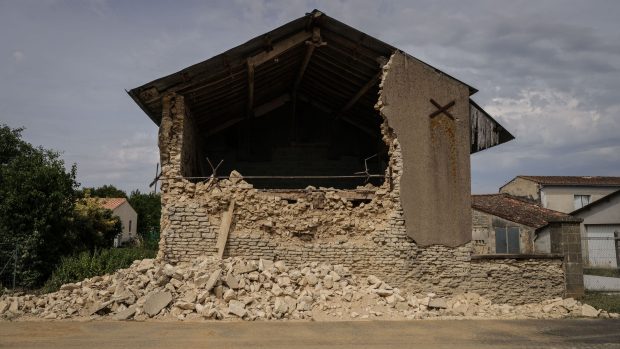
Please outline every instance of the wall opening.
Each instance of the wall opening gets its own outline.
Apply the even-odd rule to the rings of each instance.
[[[233,169],[242,174],[245,180],[260,189],[303,189],[309,186],[342,189],[352,189],[370,184],[377,187],[384,182],[384,176],[389,160],[386,146],[382,139],[380,127],[382,121],[380,115],[372,110],[376,118],[372,121],[366,116],[356,122],[354,116],[347,117],[347,121],[343,118],[326,111],[306,99],[289,102],[266,114],[258,117],[245,118],[231,126],[204,137],[202,153],[214,163],[224,160],[217,171],[217,175],[228,175]],[[369,173],[374,177],[365,177]],[[210,170],[205,176],[211,175]]]

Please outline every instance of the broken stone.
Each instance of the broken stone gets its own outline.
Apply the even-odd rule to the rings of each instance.
[[[92,315],[107,308],[108,306],[114,302],[115,301],[108,301],[104,302],[97,302],[89,309],[88,314],[88,315]]]
[[[582,315],[585,317],[598,317],[600,311],[591,306],[587,304],[583,304],[581,310]]]
[[[239,279],[233,275],[231,274],[227,274],[225,278],[223,280],[229,288],[234,289],[238,289],[239,287]]]
[[[236,297],[236,295],[234,291],[235,290],[229,289],[225,291],[223,295],[223,298],[225,302],[229,302],[230,300],[234,300]]]
[[[114,320],[125,320],[129,319],[135,315],[136,311],[136,307],[135,305],[127,308],[115,314],[113,317]]]
[[[272,268],[274,263],[273,261],[264,259],[260,259],[259,261],[259,265],[258,267],[260,271],[263,271],[268,270]]]
[[[234,300],[230,300],[228,308],[228,312],[237,316],[241,318],[246,315],[247,312],[245,308],[245,303],[240,301]]]
[[[443,298],[433,298],[429,300],[428,305],[429,308],[442,309],[446,309],[448,306],[446,300]]]
[[[312,273],[308,273],[305,277],[306,282],[311,286],[315,286],[318,282],[318,278]]]
[[[172,301],[172,294],[167,291],[162,292],[154,292],[148,295],[145,302],[143,306],[144,312],[151,317],[156,315],[164,308],[169,305]]]
[[[284,301],[283,297],[276,297],[273,311],[277,314],[281,314],[279,315],[285,314],[288,310],[288,306],[286,302]]]
[[[0,315],[4,314],[9,308],[9,303],[5,301],[0,301]]]
[[[379,278],[373,275],[369,275],[367,278],[368,283],[369,285],[373,285],[378,284],[382,282]]]

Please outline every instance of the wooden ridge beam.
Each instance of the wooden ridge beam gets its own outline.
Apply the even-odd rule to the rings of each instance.
[[[273,45],[273,49],[269,51],[264,51],[248,58],[247,61],[248,65],[251,65],[255,67],[276,58],[283,53],[296,46],[303,44],[307,40],[312,38],[312,33],[310,32],[302,31],[287,38],[277,42]]]

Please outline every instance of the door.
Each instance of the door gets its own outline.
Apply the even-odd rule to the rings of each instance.
[[[614,232],[620,232],[620,225],[586,225],[586,239],[588,255],[588,263],[590,267],[603,267],[614,268],[618,267],[617,243],[614,237]]]

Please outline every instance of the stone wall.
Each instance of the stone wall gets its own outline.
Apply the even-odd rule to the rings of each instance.
[[[382,127],[385,142],[389,147],[391,177],[381,187],[363,188],[374,195],[370,202],[354,205],[331,188],[307,188],[306,194],[293,201],[284,200],[276,193],[256,189],[242,179],[240,174],[232,173],[230,179],[194,183],[181,177],[189,172],[185,167],[193,164],[183,157],[184,141],[190,142],[183,131],[192,119],[182,96],[170,95],[163,100],[164,109],[160,130],[162,209],[160,251],[158,257],[173,263],[188,261],[200,255],[216,254],[216,242],[223,214],[234,199],[234,212],[224,256],[241,256],[252,259],[263,258],[283,260],[294,266],[307,261],[328,261],[333,264],[343,264],[356,273],[363,275],[373,274],[393,285],[416,292],[433,292],[443,295],[466,292],[477,292],[493,300],[517,304],[560,296],[564,291],[564,276],[561,259],[541,260],[471,260],[472,244],[453,248],[437,245],[420,247],[407,235],[400,199],[400,178],[403,166],[399,142],[386,120]]]

